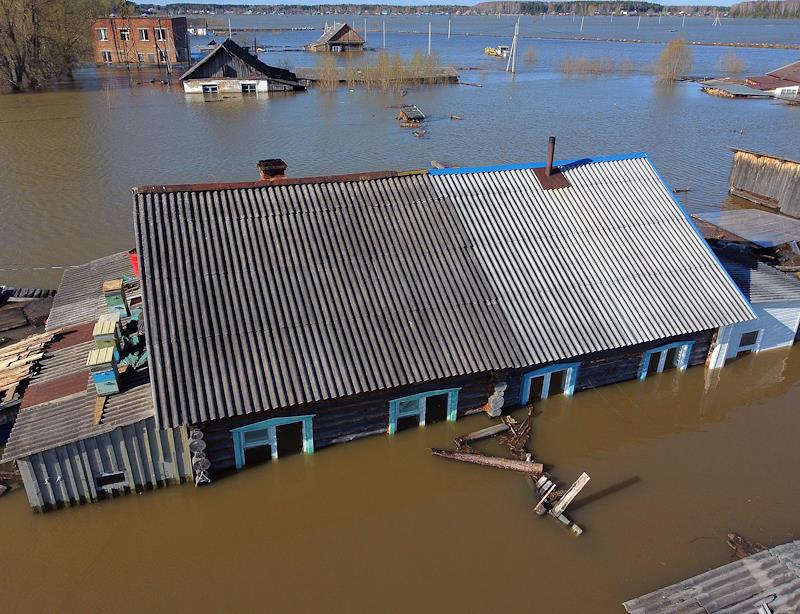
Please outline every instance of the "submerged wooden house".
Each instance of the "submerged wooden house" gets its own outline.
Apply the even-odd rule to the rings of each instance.
[[[315,52],[336,52],[359,51],[363,49],[365,41],[351,26],[346,23],[336,23],[326,28],[320,38],[306,46],[307,50]]]
[[[504,407],[704,363],[715,330],[754,319],[750,305],[693,226],[645,153],[553,163],[422,170],[294,179],[279,174],[251,183],[140,187],[134,190],[135,230],[141,266],[156,422],[161,430],[189,427],[202,434],[212,476],[290,451],[312,452],[331,444]]]
[[[193,474],[189,452],[189,434],[185,428],[162,429],[156,425],[146,352],[139,352],[136,362],[125,363],[127,348],[140,333],[129,315],[141,307],[141,291],[126,251],[67,270],[58,289],[46,326],[48,340],[22,397],[21,405],[3,455],[2,462],[16,461],[31,507],[38,512],[102,499],[133,491],[140,491],[190,479]],[[89,359],[103,346],[111,364],[110,368],[102,368],[101,361]],[[118,291],[104,294],[101,287],[109,280],[117,280]],[[121,322],[134,329],[131,338],[121,334]]]
[[[777,97],[790,97],[795,98],[800,95],[800,59],[762,75],[746,77],[746,84],[751,87],[768,93]]]
[[[748,200],[757,204],[775,209],[784,214],[800,218],[800,161],[776,155],[742,149],[734,148],[732,164],[729,179],[729,193]]]
[[[267,65],[231,39],[228,39],[216,46],[202,59],[187,70],[180,78],[186,93],[213,94],[224,93],[255,94],[273,92],[301,91],[306,90],[294,73],[285,69]]]

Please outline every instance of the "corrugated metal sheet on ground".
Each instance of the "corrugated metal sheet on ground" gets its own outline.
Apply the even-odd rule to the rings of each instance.
[[[695,214],[698,218],[715,225],[761,247],[768,248],[775,247],[794,240],[800,240],[800,220],[769,212],[755,209],[740,209],[699,214]]]
[[[729,274],[749,300],[754,303],[759,302],[779,300],[800,300],[800,280],[792,274],[782,272],[762,262],[752,259],[746,259],[734,258],[722,253],[720,257],[722,263]]]
[[[477,372],[540,364],[702,330],[753,318],[750,307],[693,227],[645,155],[628,158],[574,163],[565,171],[572,188],[543,191],[530,166],[511,170],[445,171],[368,180],[135,195],[135,224],[144,284],[148,337],[157,411],[162,428]]]
[[[777,614],[784,612],[796,612],[800,607],[800,540],[782,545],[704,573],[697,576],[624,603],[625,608],[629,613],[670,614],[677,612],[696,612],[705,614],[714,612],[739,613],[754,613],[761,604],[765,603]]]
[[[94,384],[89,380],[82,392],[20,410],[1,461],[5,462],[111,431],[118,427],[132,424],[153,416],[152,394],[148,369],[140,370],[123,380],[123,392],[107,397],[102,420],[99,425],[94,425],[94,414],[96,395]]]
[[[107,312],[101,290],[102,283],[107,280],[133,275],[128,253],[120,252],[65,271],[55,297],[46,328],[49,330],[82,323],[95,319],[102,313]],[[129,292],[129,298],[136,296],[136,292]]]

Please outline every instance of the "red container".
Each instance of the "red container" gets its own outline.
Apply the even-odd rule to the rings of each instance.
[[[134,275],[138,278],[140,278],[140,272],[139,265],[138,254],[134,248],[128,252],[129,256],[130,263],[133,270]]]

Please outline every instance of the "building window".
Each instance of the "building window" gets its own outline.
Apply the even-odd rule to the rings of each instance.
[[[140,63],[144,63],[145,59],[145,54],[140,52],[137,52],[137,62]]]
[[[313,429],[313,421],[314,415],[304,415],[282,418],[273,418],[231,430],[234,448],[235,464],[237,469],[243,468],[247,462],[247,458],[251,457],[252,462],[262,457],[266,453],[270,459],[276,459],[281,455],[294,452],[303,452],[310,455],[314,452]]]
[[[146,28],[139,28],[138,31],[140,40],[143,41],[148,41],[149,39],[149,30]]]
[[[523,375],[520,393],[520,404],[523,405],[560,394],[571,396],[574,392],[579,367],[579,363],[562,364],[562,363],[539,369]]]
[[[159,49],[158,52],[159,57],[160,61],[166,63],[168,60],[168,58],[166,50],[163,50]]]
[[[104,488],[121,485],[126,485],[127,483],[125,472],[115,472],[113,473],[107,473],[96,477],[96,485],[100,488]]]
[[[388,433],[393,434],[405,427],[412,426],[423,426],[428,422],[433,422],[441,420],[453,421],[457,420],[458,393],[461,388],[453,388],[422,393],[392,400],[389,404],[389,420]]]
[[[97,31],[97,40],[100,41],[108,41],[108,30],[105,28],[98,28]]]
[[[150,64],[154,64],[155,62],[155,54],[153,53],[148,53],[147,56],[147,62]]]
[[[103,63],[109,64],[112,63],[112,52],[110,51],[101,51],[101,52]]]
[[[158,41],[162,42],[167,40],[167,32],[165,28],[159,28],[154,28],[155,37],[156,41]]]
[[[216,84],[203,84],[202,87],[202,93],[205,94],[217,94],[218,92],[218,85]]]
[[[639,379],[644,380],[649,374],[660,373],[666,370],[674,368],[681,370],[685,370],[688,366],[691,349],[694,342],[690,342],[683,341],[673,343],[644,352],[642,362],[640,366]]]
[[[740,337],[735,356],[737,356],[751,352],[758,352],[762,333],[764,331],[758,330],[743,333]]]
[[[241,85],[241,89],[242,93],[247,94],[252,94],[256,93],[257,89],[257,87],[255,83],[244,83]]]
[[[119,30],[120,40],[125,41],[129,41],[130,39],[130,30],[127,28],[122,28]]]

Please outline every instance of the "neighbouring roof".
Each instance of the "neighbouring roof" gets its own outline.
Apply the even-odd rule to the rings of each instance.
[[[775,89],[781,87],[790,87],[800,85],[800,61],[796,61],[772,71],[767,72],[766,75],[753,76],[747,77],[747,81],[760,89]]]
[[[409,120],[416,121],[423,121],[426,117],[425,115],[417,105],[403,105],[400,109],[401,113],[405,115]]]
[[[325,30],[321,36],[315,41],[308,46],[313,47],[331,43],[338,41],[337,39],[349,32],[353,33],[355,41],[348,41],[349,44],[356,44],[364,42],[358,33],[346,23],[334,23],[332,26]]]
[[[778,300],[800,300],[800,280],[792,274],[782,272],[758,260],[724,252],[718,252],[721,262],[733,280],[751,302],[756,303]]]
[[[67,270],[62,277],[61,283],[55,297],[46,326],[47,330],[60,328],[94,320],[100,315],[108,312],[101,291],[101,285],[105,280],[134,276],[128,252],[119,252]]]
[[[798,540],[758,553],[624,603],[625,609],[632,614],[670,614],[678,612],[705,614],[716,612],[756,612],[761,604],[766,604],[775,613],[795,611],[800,607],[800,540]]]
[[[145,313],[157,412],[162,428],[484,371],[534,365],[752,319],[751,309],[644,154],[560,163],[572,187],[543,191],[533,171],[544,164],[421,171],[416,173],[290,180],[281,185],[247,184],[151,187],[134,190],[136,238],[142,267]]]
[[[725,79],[717,79],[715,80],[707,80],[700,83],[702,89],[708,89],[708,88],[720,90],[736,97],[744,97],[771,98],[771,95],[761,90],[739,83],[732,82]]]
[[[103,281],[129,275],[125,293],[129,302],[137,303],[141,295],[138,281],[130,275],[132,271],[127,252],[121,252],[66,271],[56,296],[62,303],[53,306],[47,328],[51,331],[54,316],[65,323],[46,347],[35,373],[31,375],[11,434],[4,450],[2,463],[61,446],[66,445],[153,417],[154,409],[148,369],[141,368],[120,378],[121,393],[107,397],[100,424],[94,424],[94,414],[97,395],[86,365],[88,354],[94,347],[92,331],[96,318],[107,311],[101,289]]]
[[[791,218],[775,213],[754,209],[737,209],[699,214],[695,214],[696,217],[763,248],[772,248],[794,240],[800,240],[800,220]]]
[[[299,85],[296,75],[291,71],[284,69],[267,65],[252,54],[247,51],[231,39],[226,39],[224,42],[218,45],[204,57],[188,69],[180,78],[181,81],[193,78],[193,74],[213,58],[219,54],[227,54],[240,60],[259,73],[270,79],[285,81],[289,81]]]

